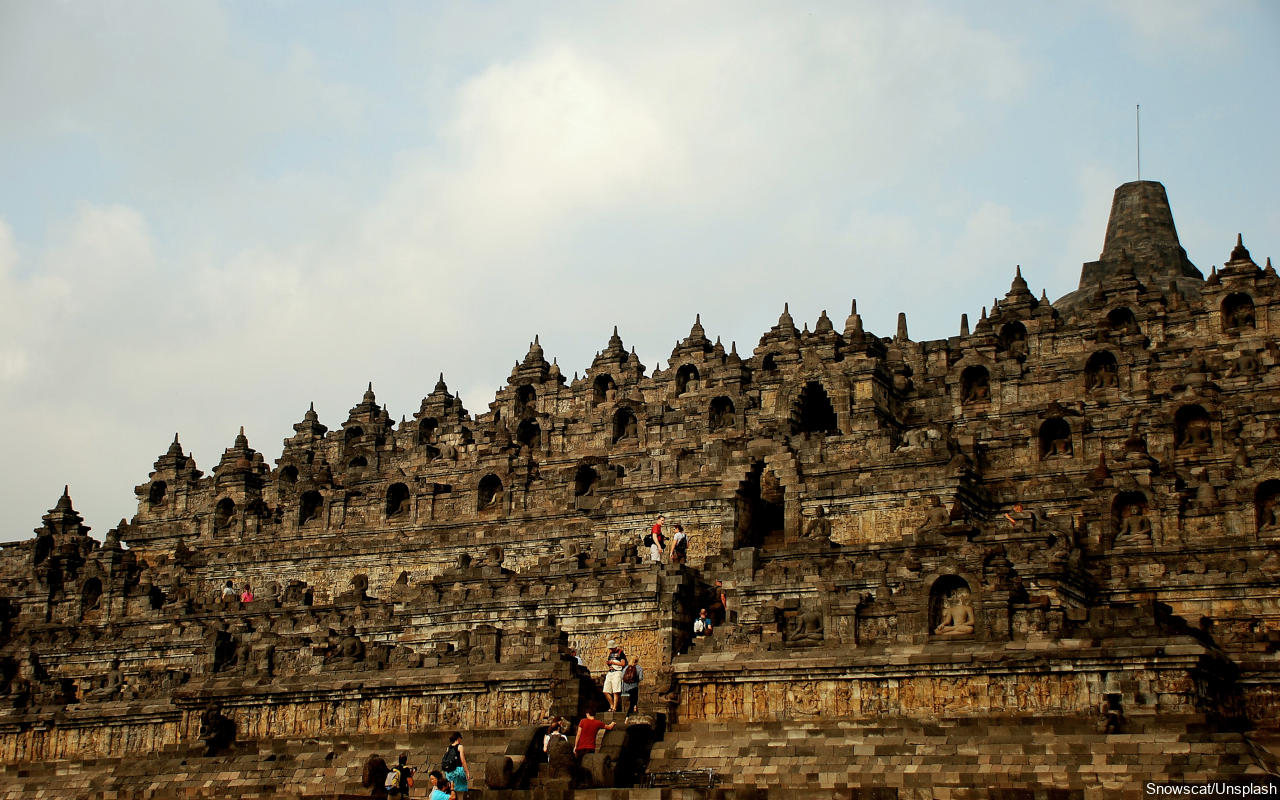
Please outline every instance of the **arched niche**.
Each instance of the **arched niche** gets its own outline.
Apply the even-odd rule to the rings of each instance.
[[[1175,414],[1174,421],[1176,446],[1180,449],[1205,449],[1213,445],[1211,419],[1208,413],[1202,406],[1193,404],[1180,407]]]
[[[300,499],[298,523],[303,525],[320,520],[322,515],[324,499],[320,492],[312,490],[303,493]]]
[[[52,553],[54,545],[54,537],[48,533],[46,528],[46,532],[39,535],[38,534],[33,552],[33,564],[38,565],[44,562]]]
[[[1222,330],[1229,332],[1256,328],[1256,314],[1253,300],[1247,293],[1237,292],[1229,295],[1222,300],[1221,308]]]
[[[541,429],[539,424],[533,419],[526,419],[518,426],[516,438],[519,444],[532,450],[537,449],[541,446]]]
[[[1140,491],[1124,491],[1117,494],[1111,505],[1111,517],[1113,534],[1111,546],[1132,546],[1151,545],[1153,541],[1153,526],[1148,515],[1149,509],[1147,497]]]
[[[579,465],[575,473],[574,486],[574,497],[580,497],[587,496],[593,493],[595,487],[599,480],[599,473],[590,465],[584,464]]]
[[[735,496],[735,512],[733,548],[780,546],[785,540],[786,489],[778,479],[776,472],[763,461],[756,461],[739,486]]]
[[[1255,493],[1255,503],[1257,527],[1259,532],[1273,535],[1280,534],[1280,480],[1270,479],[1259,484]]]
[[[596,377],[592,383],[592,405],[594,406],[613,399],[616,397],[616,384],[611,376],[607,374],[603,374]]]
[[[1118,364],[1115,356],[1107,350],[1100,350],[1093,353],[1086,362],[1085,371],[1085,382],[1087,390],[1114,388],[1118,387]]]
[[[777,362],[778,354],[771,352],[765,354],[761,363],[761,371],[768,373],[772,373],[778,370]]]
[[[500,507],[504,494],[504,489],[502,481],[497,475],[490,473],[481,478],[477,488],[477,510]]]
[[[356,425],[358,426],[352,426],[344,430],[344,441],[350,441],[364,435],[363,427]]]
[[[815,380],[807,383],[801,390],[795,406],[795,428],[797,432],[820,435],[838,432],[837,415],[826,391],[821,382]]]
[[[155,480],[150,486],[148,493],[148,504],[153,507],[161,505],[165,499],[167,491],[167,483],[162,480]]]
[[[417,438],[417,442],[422,445],[431,444],[435,442],[439,426],[438,420],[434,417],[424,417],[418,422]]]
[[[246,504],[245,510],[246,516],[262,519],[268,518],[271,514],[270,509],[262,498],[254,498]]]
[[[103,585],[101,580],[97,577],[91,577],[84,582],[81,591],[81,605],[82,611],[87,611],[99,608],[103,591]]]
[[[292,465],[286,465],[279,470],[278,477],[279,484],[291,486],[297,483],[299,476],[299,472],[296,466]]]
[[[394,483],[388,487],[385,500],[385,512],[387,518],[408,514],[409,509],[410,491],[405,483]]]
[[[1013,321],[1001,326],[998,338],[998,346],[1001,351],[1012,357],[1021,358],[1027,356],[1027,341],[1028,335],[1026,327],[1019,321]]]
[[[1109,311],[1104,320],[1104,325],[1107,331],[1114,335],[1121,335],[1125,336],[1141,334],[1141,330],[1134,314],[1128,307],[1118,307]]]
[[[1063,417],[1050,417],[1043,422],[1039,431],[1039,453],[1041,461],[1058,458],[1067,458],[1073,455],[1072,435],[1070,426]]]
[[[525,413],[532,413],[536,411],[536,406],[537,392],[534,386],[530,384],[524,384],[518,387],[516,397],[517,403]]]
[[[683,394],[687,391],[696,390],[700,376],[698,369],[692,364],[683,364],[677,371],[675,381],[675,389],[677,395]]]
[[[974,634],[976,621],[971,587],[965,579],[957,575],[942,575],[931,585],[929,596],[929,633],[935,636],[958,636]]]
[[[366,457],[362,455],[358,455],[348,461],[348,469],[360,469],[368,466],[368,461]]]
[[[709,426],[711,430],[720,430],[734,427],[735,421],[735,407],[731,399],[725,395],[713,399],[710,404],[709,411]]]
[[[612,441],[616,443],[627,440],[638,440],[638,421],[634,413],[628,408],[620,408],[614,413],[612,429]]]
[[[964,369],[961,376],[962,403],[968,404],[973,403],[990,402],[990,374],[984,365],[973,365]]]
[[[213,518],[213,526],[215,531],[224,531],[230,528],[235,519],[236,507],[234,501],[229,498],[222,498],[215,506]]]

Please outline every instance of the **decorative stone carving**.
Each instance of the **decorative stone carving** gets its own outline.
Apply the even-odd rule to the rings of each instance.
[[[820,644],[824,639],[824,625],[822,612],[814,610],[798,612],[794,617],[789,618],[784,634],[784,642],[789,646],[810,646]]]
[[[324,663],[333,664],[341,668],[351,668],[364,662],[366,657],[366,644],[356,635],[354,626],[349,626],[344,634],[338,641]]]
[[[945,636],[955,636],[971,634],[975,631],[975,616],[971,598],[971,592],[967,582],[956,576],[944,576],[935,582],[930,594],[931,619],[930,630],[934,635]]]
[[[1143,505],[1135,500],[1127,500],[1121,504],[1118,517],[1118,524],[1113,544],[1117,546],[1148,545],[1152,544],[1152,525],[1145,512]]]
[[[358,573],[351,578],[349,585],[350,589],[338,595],[337,600],[338,603],[363,603],[372,599],[368,593],[369,579],[367,575],[363,573]]]
[[[819,506],[815,516],[805,525],[804,536],[807,540],[822,542],[829,542],[832,532],[831,520],[827,517],[825,506]]]
[[[223,714],[220,706],[211,702],[201,715],[199,737],[205,744],[205,757],[216,755],[229,747],[235,741],[236,729],[234,721]]]

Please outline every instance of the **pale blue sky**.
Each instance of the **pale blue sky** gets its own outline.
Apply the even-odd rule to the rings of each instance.
[[[1184,247],[1203,272],[1226,257],[1239,230],[1259,262],[1280,245],[1276,150],[1279,5],[1272,3],[1147,0],[1069,3],[259,3],[64,3],[0,1],[0,409],[9,426],[0,481],[0,540],[26,537],[66,484],[98,536],[136,508],[132,494],[175,431],[208,471],[241,425],[270,462],[312,399],[326,424],[337,427],[370,380],[395,417],[414,411],[441,371],[473,413],[483,411],[535,333],[568,375],[585,368],[615,325],[651,371],[701,312],[707,331],[748,354],[788,300],[798,324],[812,323],[825,307],[839,327],[854,297],[871,331],[891,335],[897,312],[906,310],[913,338],[941,338],[1006,289],[1017,263],[1035,291],[1058,297],[1074,288],[1081,263],[1098,257],[1113,187],[1134,177],[1134,103],[1143,104],[1143,176],[1166,184]]]

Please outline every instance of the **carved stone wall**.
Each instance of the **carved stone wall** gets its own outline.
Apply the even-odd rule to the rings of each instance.
[[[610,639],[646,667],[640,705],[669,715],[672,724],[795,722],[826,719],[1055,716],[1085,727],[1137,714],[1172,730],[1189,719],[1275,731],[1280,665],[1280,278],[1238,242],[1206,279],[1181,251],[1163,186],[1142,181],[1118,188],[1101,258],[1083,265],[1080,289],[1055,302],[1032,293],[1019,268],[1005,294],[947,340],[912,341],[904,314],[891,337],[866,332],[855,304],[839,329],[827,314],[798,328],[787,307],[750,353],[709,338],[699,319],[665,359],[666,368],[649,371],[615,331],[582,375],[568,379],[535,340],[488,405],[472,414],[440,379],[413,416],[396,423],[369,390],[332,429],[308,409],[271,463],[241,432],[207,476],[175,438],[137,489],[138,514],[94,541],[65,491],[30,540],[0,547],[0,752],[6,762],[126,757],[170,749],[208,752],[301,738],[374,742],[454,726],[480,732],[506,730],[603,700],[585,681],[601,676]],[[690,535],[687,562],[651,564],[642,539],[660,513]],[[711,636],[694,637],[692,620],[706,607],[715,625]],[[571,646],[587,669],[571,670]]]

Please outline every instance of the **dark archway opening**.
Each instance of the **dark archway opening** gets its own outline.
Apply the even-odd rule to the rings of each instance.
[[[438,430],[438,422],[436,418],[432,417],[423,417],[418,424],[418,429],[417,442],[424,445],[434,443]]]
[[[1119,307],[1109,312],[1106,318],[1106,327],[1113,335],[1136,335],[1141,333],[1137,320],[1132,311],[1126,307]]]
[[[541,429],[539,424],[535,421],[530,419],[522,421],[517,430],[517,440],[522,447],[527,447],[531,450],[538,449],[541,445]]]
[[[1251,297],[1244,293],[1233,293],[1224,298],[1221,307],[1222,327],[1225,332],[1256,328],[1256,318],[1255,307]]]
[[[574,497],[582,497],[592,494],[595,486],[599,480],[599,475],[595,469],[589,465],[580,465],[575,473],[574,488]]]
[[[766,467],[763,462],[756,462],[736,493],[735,547],[754,547],[779,546],[785,541],[785,491],[773,470]]]
[[[1204,408],[1198,405],[1190,405],[1179,408],[1175,415],[1175,439],[1177,448],[1198,449],[1204,449],[1212,446],[1213,442],[1212,435],[1211,420]]]
[[[1255,495],[1255,503],[1258,531],[1262,533],[1274,534],[1280,531],[1280,480],[1273,479],[1265,481],[1258,486]]]
[[[1073,453],[1073,446],[1070,425],[1061,417],[1050,417],[1041,425],[1039,433],[1039,455],[1041,460],[1070,457]]]
[[[683,394],[687,391],[696,390],[700,376],[699,372],[695,366],[691,364],[684,364],[677,371],[675,385],[677,395]]]
[[[224,498],[217,503],[214,513],[214,531],[226,531],[231,527],[235,517],[235,503],[229,498]]]
[[[980,365],[974,365],[966,368],[962,373],[961,379],[962,387],[962,403],[970,403],[990,402],[990,379],[988,370]]]
[[[801,391],[797,404],[795,428],[797,432],[822,435],[836,432],[838,428],[836,413],[828,396],[821,383],[817,381],[809,381]]]
[[[478,486],[477,495],[477,510],[499,507],[503,496],[503,483],[494,473],[483,476]]]
[[[99,608],[103,591],[103,586],[101,580],[96,576],[85,581],[81,591],[82,613]]]
[[[1115,356],[1107,350],[1094,352],[1087,361],[1085,370],[1086,390],[1113,388],[1118,387],[1118,365]]]
[[[603,374],[596,377],[593,382],[592,387],[592,405],[594,406],[613,399],[616,395],[616,385],[611,376],[607,374]]]
[[[971,589],[967,581],[956,575],[945,575],[938,578],[931,587],[929,599],[929,629],[930,634],[952,635],[973,633],[974,625]],[[965,616],[955,610],[962,607],[967,607],[969,614],[969,622],[958,624]]]
[[[722,396],[713,399],[710,405],[709,414],[709,426],[711,430],[719,430],[732,428],[735,422],[735,408],[732,399]]]
[[[1152,524],[1148,516],[1148,502],[1144,493],[1133,491],[1119,492],[1113,501],[1111,509],[1112,525],[1112,546],[1152,545]]]
[[[1001,328],[998,340],[1000,350],[1015,358],[1021,358],[1027,356],[1027,330],[1021,322],[1015,321],[1007,323]]]
[[[516,400],[518,408],[518,416],[536,413],[536,403],[537,393],[535,387],[529,384],[525,384],[518,387],[516,395]]]
[[[387,518],[408,514],[410,494],[408,487],[403,483],[394,483],[387,490],[385,510]]]
[[[324,499],[320,492],[316,491],[308,491],[303,494],[300,499],[299,516],[299,524],[303,525],[320,519],[323,507]]]
[[[614,414],[612,441],[616,443],[628,440],[638,440],[638,422],[634,413],[629,408],[621,408]]]

